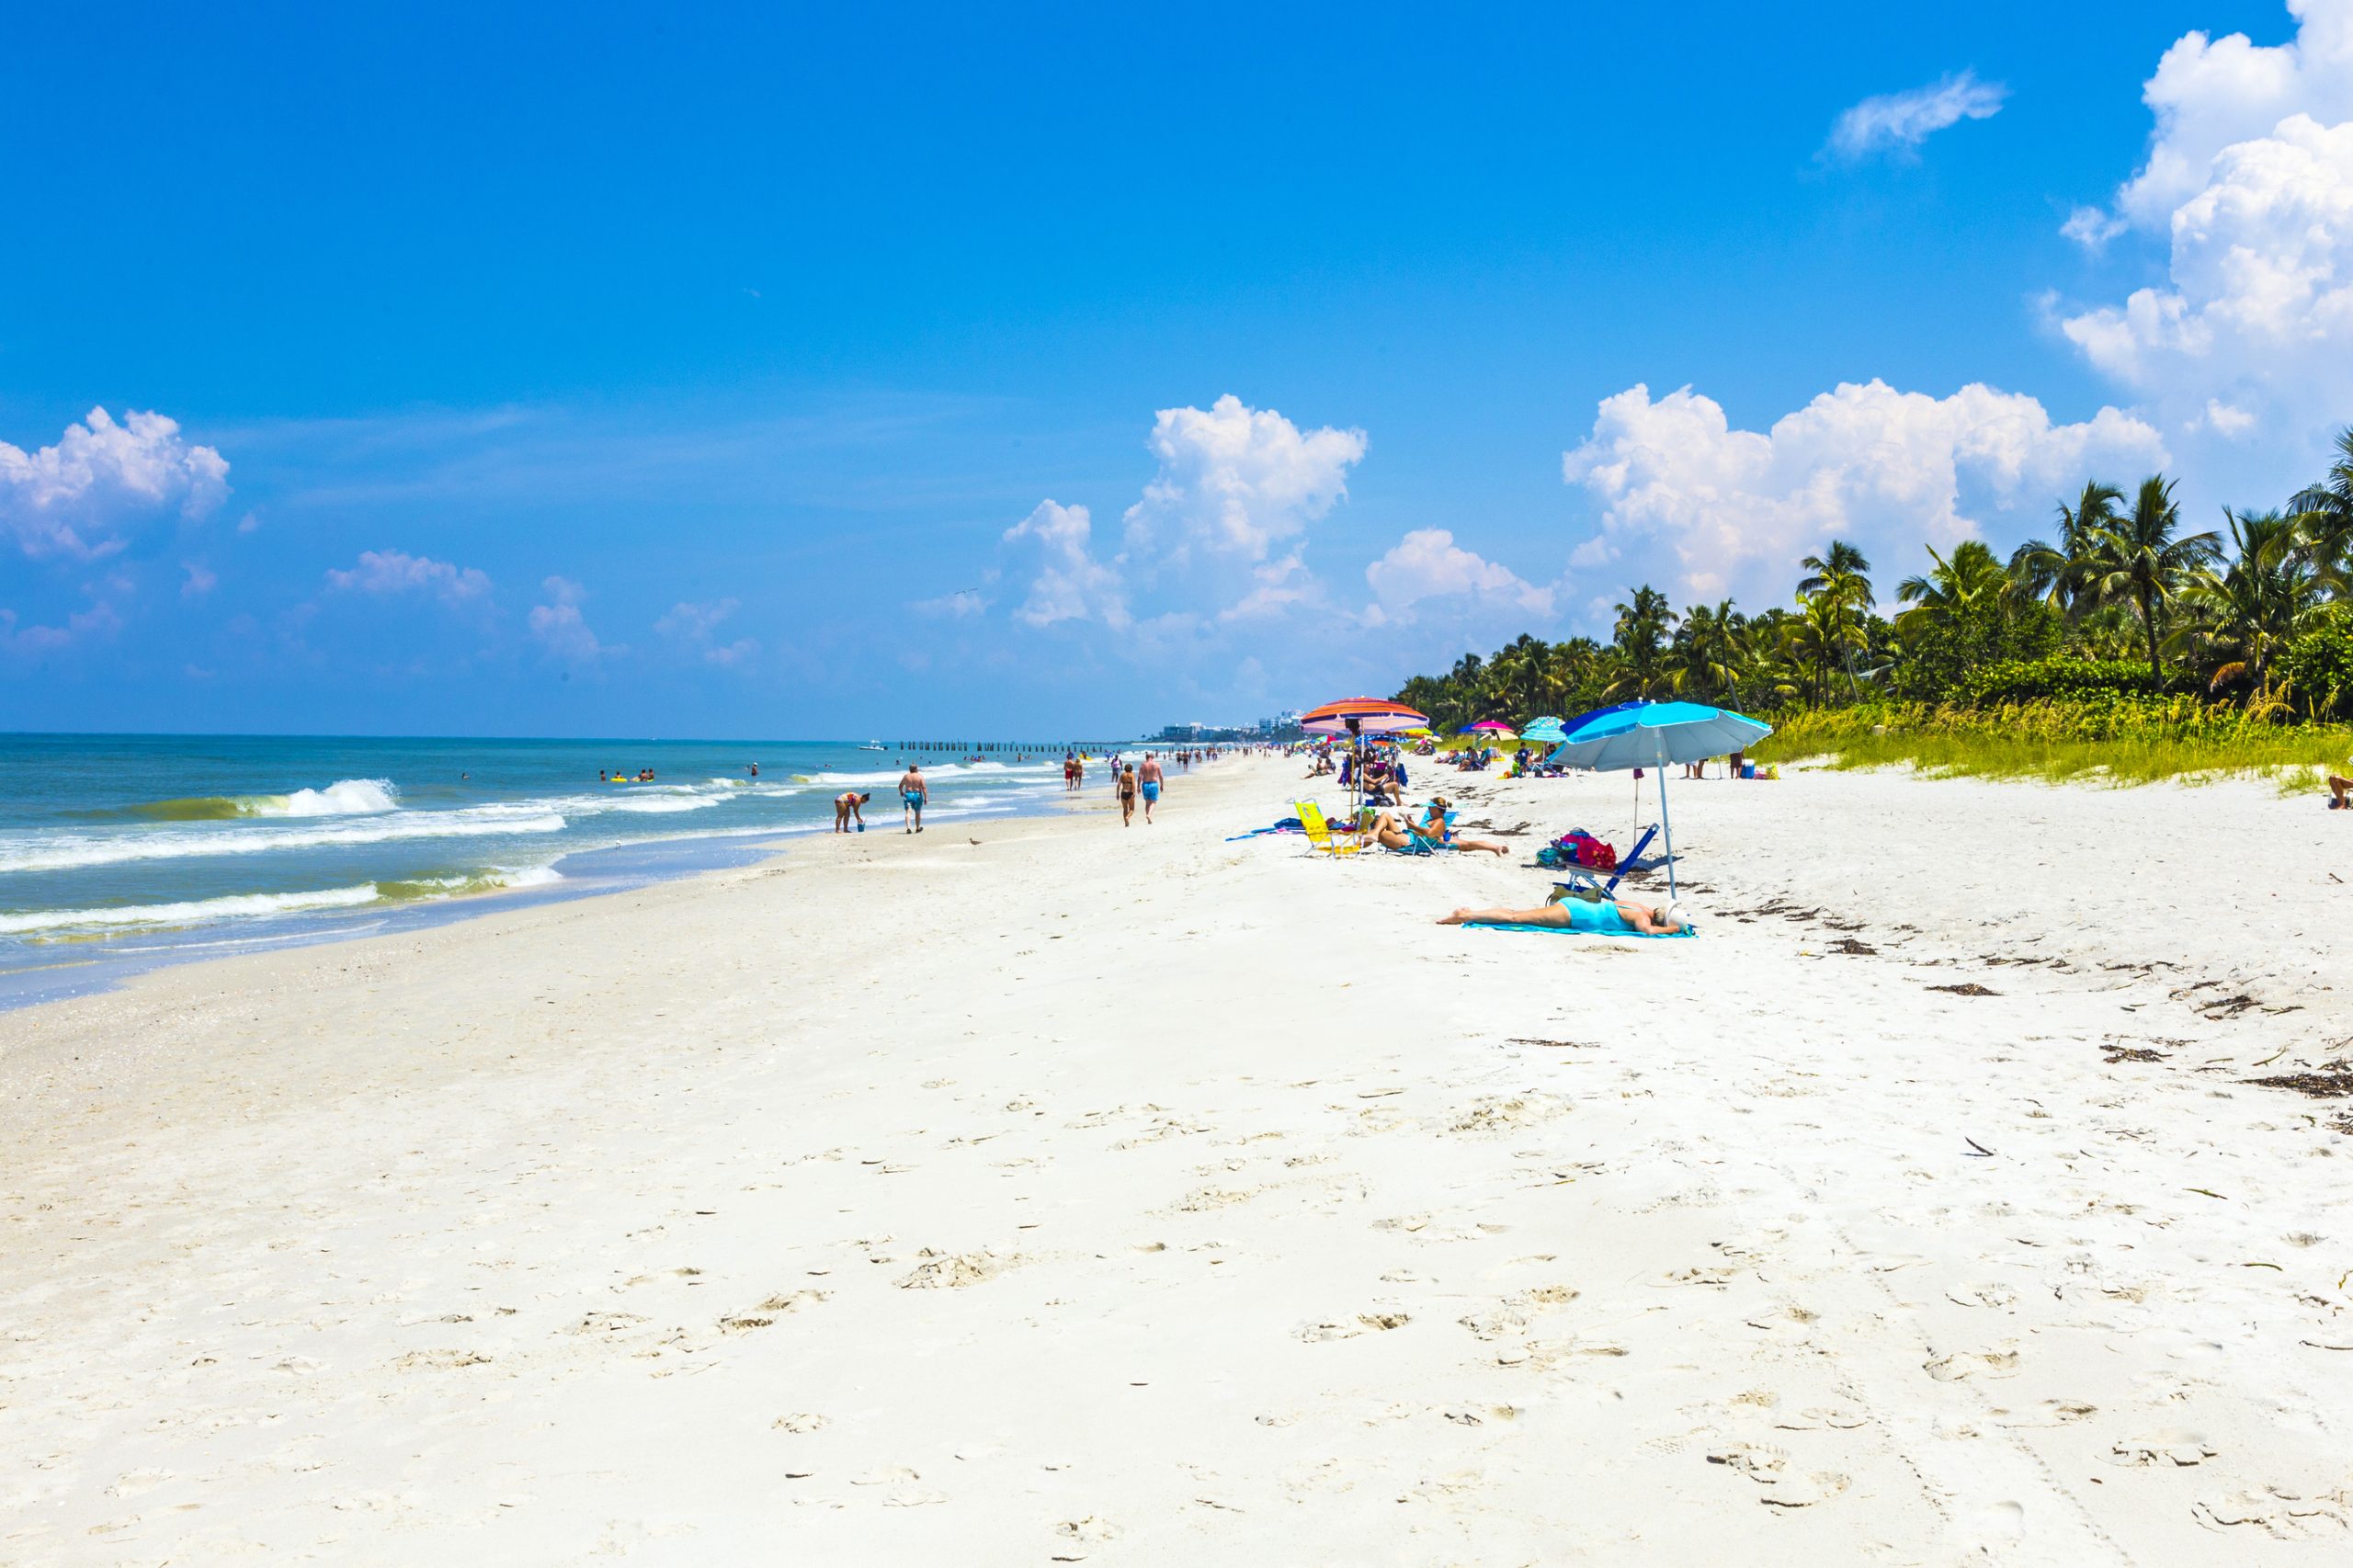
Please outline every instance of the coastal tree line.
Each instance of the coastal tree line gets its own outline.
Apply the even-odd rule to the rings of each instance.
[[[2002,558],[1980,540],[1931,552],[1928,571],[1888,585],[1857,548],[1838,540],[1802,561],[1790,604],[1746,611],[1730,599],[1677,608],[1648,584],[1618,604],[1610,636],[1548,642],[1527,633],[1488,655],[1466,654],[1444,674],[1414,676],[1397,693],[1447,733],[1482,718],[1520,722],[1636,699],[1691,700],[1767,714],[1900,713],[2056,705],[2171,722],[2336,721],[2353,711],[2353,428],[2345,430],[2327,472],[2274,509],[2223,512],[2219,528],[2195,529],[2176,500],[2177,481],[2156,473],[2129,488],[2095,480],[2057,506],[2053,528]]]

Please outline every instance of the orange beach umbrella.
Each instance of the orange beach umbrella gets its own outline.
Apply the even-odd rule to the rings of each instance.
[[[1428,723],[1427,716],[1394,699],[1358,697],[1328,702],[1302,714],[1301,728],[1310,733],[1332,734],[1394,733]]]

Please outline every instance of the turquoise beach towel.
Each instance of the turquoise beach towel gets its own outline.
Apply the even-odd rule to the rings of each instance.
[[[1576,931],[1568,927],[1514,923],[1463,922],[1464,928],[1480,928],[1502,931],[1518,931],[1559,935],[1594,935],[1608,937],[1625,937],[1644,939],[1669,939],[1697,936],[1696,929],[1688,926],[1677,933],[1650,934],[1629,930],[1590,933]]]

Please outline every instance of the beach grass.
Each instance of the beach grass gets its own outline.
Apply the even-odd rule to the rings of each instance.
[[[2115,786],[2255,777],[2273,778],[2285,794],[2313,789],[2330,769],[2352,771],[2353,730],[2345,726],[2282,723],[2188,699],[2082,704],[2044,701],[1979,710],[1900,705],[1793,713],[1776,720],[1776,733],[1754,752],[1758,760],[1781,763],[1810,761],[1843,770],[1906,767],[1931,777],[1972,777],[2103,783]]]

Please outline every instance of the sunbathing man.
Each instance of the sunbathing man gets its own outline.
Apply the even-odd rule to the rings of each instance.
[[[1653,936],[1673,936],[1689,929],[1689,922],[1678,903],[1653,907],[1622,901],[1593,901],[1573,897],[1537,909],[1458,908],[1438,923],[1444,925],[1517,925],[1550,927],[1592,934]]]

